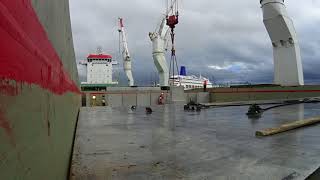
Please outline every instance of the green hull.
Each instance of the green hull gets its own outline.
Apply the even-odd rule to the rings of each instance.
[[[61,95],[57,95],[34,84],[29,84],[12,81],[10,82],[19,88],[19,94],[12,96],[0,92],[0,110],[2,111],[0,119],[0,143],[0,179],[7,180],[21,179],[24,180],[53,180],[68,179],[69,161],[72,150],[72,145],[80,103],[80,95],[73,93],[65,93]],[[52,45],[62,61],[64,68],[73,81],[78,82],[78,78],[75,58],[72,39],[68,0],[44,0],[32,0],[33,7]]]

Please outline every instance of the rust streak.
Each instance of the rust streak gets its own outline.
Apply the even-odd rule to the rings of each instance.
[[[14,86],[11,84],[10,83],[8,80],[0,80],[0,94],[8,96],[15,96],[19,94],[19,88],[16,86],[18,85]]]
[[[9,122],[5,117],[5,112],[4,114],[3,108],[2,110],[0,106],[0,128],[2,128],[3,129],[10,140],[11,145],[15,147],[16,145],[15,139],[13,134],[13,130]]]

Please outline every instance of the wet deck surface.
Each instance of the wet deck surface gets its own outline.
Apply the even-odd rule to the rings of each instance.
[[[104,107],[88,108],[81,109],[77,132],[72,165],[72,179],[91,180],[99,179],[140,180],[153,180],[190,179],[194,180],[217,179],[270,179],[274,180],[281,179],[285,180],[298,179],[304,179],[320,166],[320,125],[311,126],[269,137],[259,138],[255,137],[255,131],[275,126],[295,120],[316,116],[320,116],[320,104],[304,104],[294,105],[273,109],[264,113],[260,119],[249,119],[245,114],[249,107],[230,107],[214,109],[207,109],[200,112],[184,112],[182,106],[167,105],[162,107],[154,108],[154,113],[146,115],[143,107],[131,112],[130,108],[113,109]]]

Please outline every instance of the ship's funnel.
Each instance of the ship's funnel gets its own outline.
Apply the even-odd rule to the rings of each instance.
[[[303,75],[303,71],[302,67],[300,51],[297,35],[292,21],[288,15],[284,2],[284,0],[261,0],[260,2],[262,6],[263,16],[263,20],[271,40],[273,48],[274,64],[274,83],[286,86],[302,85],[304,84]]]
[[[186,67],[185,66],[181,66],[180,69],[180,75],[182,76],[186,76]]]

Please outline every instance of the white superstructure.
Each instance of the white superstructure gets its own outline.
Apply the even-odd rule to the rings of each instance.
[[[284,4],[284,0],[261,0],[260,2],[262,6],[263,14],[263,20],[273,45],[274,67],[274,83],[286,86],[304,85],[303,71],[300,52],[297,35],[292,21],[288,15]]]
[[[118,84],[118,82],[113,82],[112,74],[113,72],[113,65],[117,64],[117,63],[112,61],[112,56],[107,54],[91,54],[87,57],[87,61],[83,62],[82,63],[82,64],[87,66],[87,82],[83,82],[83,84],[107,84],[111,85],[114,84]]]
[[[176,75],[171,77],[170,78],[170,85],[179,86],[183,86],[185,90],[200,88],[203,88],[205,83],[207,84],[206,88],[211,88],[215,86],[210,81],[210,80],[202,76],[196,77],[198,76],[193,75],[189,76],[180,75]]]
[[[192,75],[188,76],[186,72],[186,68],[185,66],[181,66],[179,75],[171,76],[169,82],[170,86],[183,86],[185,90],[200,88],[204,88],[205,83],[207,88],[211,88],[214,87],[213,83],[207,78],[204,77],[200,75],[199,77]]]

